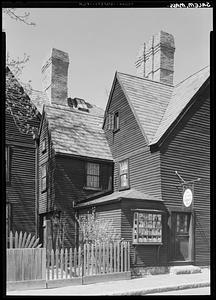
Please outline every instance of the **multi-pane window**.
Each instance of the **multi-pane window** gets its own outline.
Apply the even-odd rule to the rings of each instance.
[[[181,214],[177,214],[176,227],[176,232],[179,233],[183,233],[187,234],[189,231],[189,223],[190,225],[189,218],[189,214],[187,214],[179,213]]]
[[[119,163],[119,170],[120,188],[125,188],[129,187],[129,175],[128,164],[128,160],[124,160]]]
[[[41,168],[41,192],[45,191],[47,188],[47,166],[45,165],[44,164]]]
[[[162,243],[162,214],[160,213],[154,212],[150,212],[144,211],[146,212],[134,212],[133,234],[133,242],[134,244],[145,243]]]
[[[100,168],[99,164],[95,163],[91,163],[89,162],[87,163],[86,180],[86,186],[90,188],[99,188],[100,186]]]
[[[114,115],[114,131],[115,131],[119,130],[120,126],[119,125],[119,114],[117,111]]]
[[[5,162],[6,178],[6,182],[9,183],[10,181],[10,147],[8,146],[6,146],[5,151]]]

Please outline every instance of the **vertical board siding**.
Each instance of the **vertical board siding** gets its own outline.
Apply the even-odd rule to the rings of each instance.
[[[191,109],[190,113],[186,115],[182,121],[180,126],[176,129],[166,143],[161,149],[161,165],[162,187],[162,196],[168,208],[172,206],[182,208],[182,191],[181,187],[178,187],[179,182],[178,178],[175,174],[175,170],[187,181],[199,178],[202,179],[194,184],[194,201],[195,223],[195,263],[206,265],[210,263],[210,177],[210,100],[205,98],[192,109]]]

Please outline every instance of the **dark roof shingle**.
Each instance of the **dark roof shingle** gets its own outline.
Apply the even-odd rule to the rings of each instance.
[[[46,114],[51,132],[52,140],[54,148],[56,153],[70,154],[94,158],[98,158],[108,160],[113,160],[109,146],[102,128],[103,117],[97,115],[92,113],[85,112],[79,111],[70,107],[59,105],[45,105],[44,110]]]

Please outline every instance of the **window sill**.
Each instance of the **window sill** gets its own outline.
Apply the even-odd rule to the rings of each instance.
[[[98,191],[102,191],[102,188],[98,187],[99,188],[93,187],[89,187],[85,186],[84,188],[83,186],[83,190],[89,190]]]
[[[130,189],[130,186],[127,186],[123,187],[119,187],[119,191],[127,190]]]

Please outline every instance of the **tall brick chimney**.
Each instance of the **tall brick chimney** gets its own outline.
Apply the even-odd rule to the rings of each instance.
[[[167,84],[173,85],[174,65],[174,53],[175,51],[174,38],[171,34],[161,31],[157,34],[152,36],[148,43],[144,43],[140,49],[138,53],[137,59],[135,64],[137,69],[137,76],[144,77],[155,81],[159,81]]]
[[[42,81],[43,89],[46,93],[51,104],[56,104],[67,105],[68,91],[67,83],[68,79],[68,74],[69,58],[68,53],[62,51],[57,49],[53,48],[50,54],[43,65],[42,70]]]

